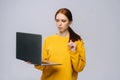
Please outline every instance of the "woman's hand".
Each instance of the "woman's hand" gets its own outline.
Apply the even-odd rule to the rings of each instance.
[[[38,64],[34,64],[31,62],[27,61],[28,64],[32,64],[33,65],[38,66]]]
[[[69,43],[68,44],[68,48],[69,46],[70,50],[75,52],[76,50],[76,45],[74,41],[73,43],[71,39]]]

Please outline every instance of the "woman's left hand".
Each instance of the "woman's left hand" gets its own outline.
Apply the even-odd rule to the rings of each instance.
[[[69,43],[68,44],[68,48],[69,46],[70,50],[75,52],[76,50],[76,46],[75,41],[74,43],[71,39]]]

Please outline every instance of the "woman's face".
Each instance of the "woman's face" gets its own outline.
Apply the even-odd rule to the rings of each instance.
[[[58,13],[56,16],[56,24],[59,31],[61,33],[65,32],[68,28],[71,23],[65,15],[61,13]]]

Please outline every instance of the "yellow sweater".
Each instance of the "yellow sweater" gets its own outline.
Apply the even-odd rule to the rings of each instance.
[[[43,46],[42,52],[42,56],[43,60],[46,60],[62,64],[63,65],[51,66],[36,66],[34,67],[38,69],[43,71],[42,72],[41,80],[77,80],[77,78],[78,72],[82,71],[85,66],[86,62],[85,51],[83,41],[78,40],[78,41],[75,42],[77,46],[76,45],[77,49],[76,47],[76,52],[73,52],[69,49],[68,44],[69,37],[62,37],[55,34],[55,35],[47,37],[44,41]]]

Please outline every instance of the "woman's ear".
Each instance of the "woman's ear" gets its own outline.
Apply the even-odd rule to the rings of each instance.
[[[69,24],[70,26],[72,23],[72,21],[70,21]]]

